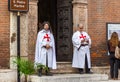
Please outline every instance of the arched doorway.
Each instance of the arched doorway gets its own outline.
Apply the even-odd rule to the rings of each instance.
[[[72,51],[73,53],[72,45],[72,41],[71,41],[73,29],[72,26],[72,0],[39,0],[38,5],[38,21],[42,23],[44,21],[49,21],[52,27],[52,28],[54,35],[56,43],[56,49],[57,57],[57,61],[71,61],[72,57]]]

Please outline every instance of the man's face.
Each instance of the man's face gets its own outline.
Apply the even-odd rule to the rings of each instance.
[[[44,27],[45,30],[48,30],[49,29],[49,25],[47,24],[45,24]]]
[[[83,30],[83,26],[80,26],[79,29],[80,32],[84,31]]]

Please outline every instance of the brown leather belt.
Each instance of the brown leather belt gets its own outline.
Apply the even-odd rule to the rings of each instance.
[[[46,46],[43,46],[43,48],[46,48]]]
[[[81,44],[81,46],[88,46],[88,44]]]
[[[88,44],[81,44],[80,46],[77,50],[81,49],[80,48],[80,47],[84,46],[88,46]]]

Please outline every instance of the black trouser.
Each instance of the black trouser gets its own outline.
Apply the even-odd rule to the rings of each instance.
[[[85,71],[86,73],[90,72],[90,68],[88,68],[88,64],[87,55],[85,55]],[[84,70],[82,69],[81,67],[79,70],[80,72]]]
[[[118,72],[119,60],[115,58],[114,53],[111,53],[110,56],[110,74],[111,78],[118,78]]]
[[[88,68],[88,64],[87,55],[85,55],[85,71],[86,73],[90,72],[90,68]]]

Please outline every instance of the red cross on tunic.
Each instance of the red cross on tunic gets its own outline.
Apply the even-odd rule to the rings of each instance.
[[[44,37],[45,40],[46,38],[48,42],[50,39],[50,38],[47,33]]]
[[[84,37],[82,33],[80,37],[81,38],[85,39],[86,37],[85,35]]]

